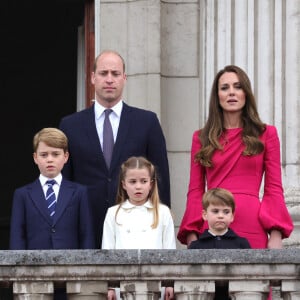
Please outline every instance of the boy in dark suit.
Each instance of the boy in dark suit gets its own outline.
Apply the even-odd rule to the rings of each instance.
[[[229,227],[234,218],[235,206],[234,198],[231,192],[225,189],[219,188],[214,188],[205,193],[202,200],[203,209],[202,214],[203,218],[208,224],[208,228],[200,235],[198,239],[189,244],[188,249],[247,249],[251,248],[247,239],[239,236],[232,230]],[[216,284],[215,300],[223,300],[230,299],[228,293],[228,282],[221,282]]]
[[[14,250],[41,249],[92,249],[95,247],[93,230],[91,221],[89,203],[87,197],[87,192],[85,187],[77,183],[66,180],[62,175],[61,171],[69,156],[68,149],[68,141],[66,136],[61,130],[54,128],[44,128],[35,135],[33,141],[33,158],[40,171],[40,176],[35,181],[15,190],[13,200],[10,233],[10,249]],[[56,296],[55,299],[63,299]]]

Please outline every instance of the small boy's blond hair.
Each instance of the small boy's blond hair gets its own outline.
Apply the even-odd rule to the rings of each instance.
[[[235,203],[233,194],[229,191],[225,189],[221,188],[214,188],[209,190],[203,195],[202,202],[203,210],[204,208],[205,212],[210,204],[215,205],[221,205],[228,206],[232,208],[232,213],[234,213],[235,209]]]
[[[44,128],[35,134],[34,138],[33,139],[33,148],[34,152],[36,152],[40,142],[44,142],[46,145],[54,148],[58,148],[63,149],[63,150],[65,154],[68,150],[68,140],[65,134],[60,130],[56,128],[52,128],[51,127],[47,128]]]

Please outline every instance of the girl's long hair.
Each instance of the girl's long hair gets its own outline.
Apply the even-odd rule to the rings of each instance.
[[[261,153],[264,149],[264,145],[258,137],[265,131],[266,125],[261,120],[258,113],[255,98],[251,87],[251,83],[246,73],[240,68],[234,65],[228,65],[218,72],[214,80],[211,91],[209,107],[209,112],[207,121],[203,128],[200,130],[199,137],[202,147],[199,152],[195,156],[195,161],[199,162],[206,167],[212,167],[212,156],[215,150],[222,150],[223,148],[219,141],[225,130],[224,125],[224,121],[223,110],[219,103],[218,91],[219,81],[220,77],[226,72],[235,73],[239,80],[241,87],[245,94],[246,100],[242,112],[241,118],[243,126],[242,137],[243,142],[246,146],[243,155],[247,156]]]
[[[158,226],[159,218],[159,206],[160,202],[158,190],[157,180],[157,176],[155,168],[153,164],[144,157],[137,157],[133,156],[126,160],[121,166],[119,177],[118,189],[117,194],[116,203],[119,204],[115,217],[117,223],[117,215],[120,209],[122,204],[129,198],[127,192],[123,187],[122,183],[125,179],[128,169],[147,169],[149,173],[150,179],[152,183],[152,187],[149,193],[148,198],[151,202],[153,206],[153,223],[150,227],[155,228]]]

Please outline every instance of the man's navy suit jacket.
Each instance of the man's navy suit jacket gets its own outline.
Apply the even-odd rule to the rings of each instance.
[[[64,165],[63,174],[69,179],[80,183],[87,186],[93,214],[95,236],[97,248],[101,245],[103,224],[106,212],[109,207],[115,204],[116,200],[117,187],[120,169],[121,164],[131,156],[144,156],[155,165],[158,175],[158,184],[161,201],[170,207],[170,188],[169,169],[165,139],[157,115],[153,112],[129,106],[123,102],[123,106],[117,136],[114,147],[110,169],[106,166],[99,138],[97,133],[95,120],[94,105],[81,111],[65,117],[62,119],[59,127],[68,136],[70,157],[68,163]]]
[[[11,221],[10,236],[10,249],[16,250],[25,249],[92,249],[95,247],[94,236],[86,187],[77,183],[71,182],[63,178],[61,184],[57,200],[56,211],[53,219],[51,219],[47,206],[43,189],[38,178],[33,182],[15,190],[14,194]]]

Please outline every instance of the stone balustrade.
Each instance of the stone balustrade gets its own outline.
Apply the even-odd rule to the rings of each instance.
[[[54,287],[66,287],[69,300],[87,300],[106,299],[108,286],[120,287],[122,298],[126,300],[150,300],[159,299],[162,286],[173,286],[177,300],[206,300],[213,299],[216,284],[223,282],[229,282],[229,289],[232,299],[247,300],[266,299],[271,285],[279,291],[280,299],[289,300],[300,299],[300,248],[290,249],[272,250],[265,249],[261,250],[250,249],[244,250],[104,250],[40,250],[14,251],[6,250],[0,251],[0,284],[13,289],[14,299],[30,299],[39,300],[52,299]]]

